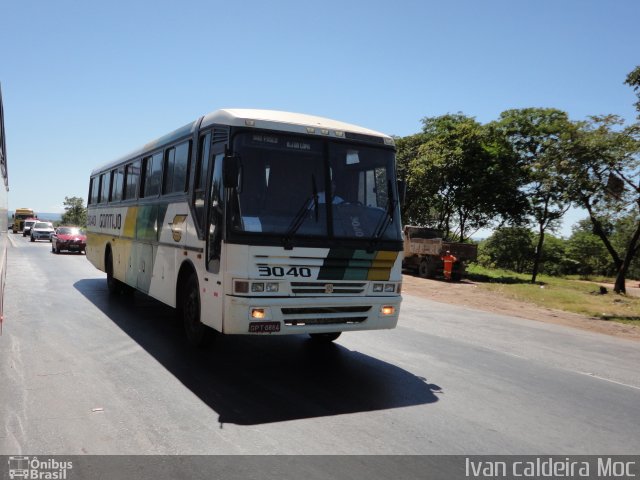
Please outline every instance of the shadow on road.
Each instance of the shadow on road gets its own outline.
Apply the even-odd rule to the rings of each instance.
[[[174,310],[146,296],[138,294],[131,298],[109,296],[104,279],[87,279],[74,283],[75,288],[101,310],[105,315],[156,359],[182,383],[218,414],[220,423],[250,425],[299,419],[388,409],[432,403],[438,400],[435,394],[441,388],[398,367],[336,344],[318,346],[309,341],[306,336],[275,336],[271,337],[221,336],[210,350],[199,351],[187,344],[180,323],[174,319]]]

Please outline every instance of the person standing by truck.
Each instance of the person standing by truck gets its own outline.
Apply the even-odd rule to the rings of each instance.
[[[458,260],[448,249],[445,254],[440,257],[443,262],[443,272],[445,280],[450,281],[452,278],[452,272],[454,263]]]

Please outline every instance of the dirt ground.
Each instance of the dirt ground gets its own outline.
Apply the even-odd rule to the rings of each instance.
[[[404,274],[403,279],[403,293],[443,303],[453,304],[470,308],[538,321],[563,325],[581,329],[640,341],[640,327],[637,326],[602,320],[581,315],[542,307],[533,304],[497,296],[496,293],[486,291],[473,282],[468,280],[460,282],[447,282],[439,280],[425,279],[415,276]],[[627,286],[627,294],[640,296],[640,289],[637,284]]]

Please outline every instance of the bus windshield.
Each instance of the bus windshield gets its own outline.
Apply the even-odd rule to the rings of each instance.
[[[328,237],[367,240],[376,239],[397,240],[401,238],[398,214],[393,151],[387,149],[333,142],[323,139],[273,134],[244,133],[235,137],[234,151],[240,158],[241,172],[236,203],[232,202],[235,208],[233,226],[235,231],[280,235],[284,237]]]

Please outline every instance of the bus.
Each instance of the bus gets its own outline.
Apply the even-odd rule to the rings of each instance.
[[[4,316],[4,293],[6,274],[7,258],[8,236],[8,193],[9,189],[8,178],[7,161],[6,142],[3,105],[2,96],[2,90],[0,85],[0,173],[1,177],[0,186],[0,334],[2,330],[2,324]]]
[[[394,328],[397,324],[401,300],[402,239],[393,137],[362,127],[310,115],[265,110],[223,109],[206,115],[126,155],[91,172],[89,186],[86,254],[90,262],[107,276],[108,290],[116,295],[138,290],[178,310],[188,341],[197,346],[209,345],[218,334],[270,335],[307,334],[316,342],[333,342],[342,332]]]

